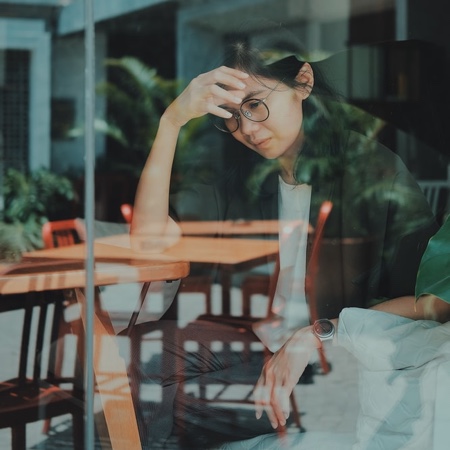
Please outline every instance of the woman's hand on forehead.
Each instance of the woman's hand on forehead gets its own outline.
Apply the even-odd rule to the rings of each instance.
[[[231,113],[219,106],[225,104],[236,105],[240,105],[245,94],[244,90],[246,87],[245,81],[249,75],[237,69],[221,66],[211,71],[201,74],[192,80],[186,88],[167,109],[164,116],[177,126],[182,126],[190,120],[208,114],[213,114],[223,118],[227,118],[231,117]]]
[[[236,69],[225,66],[222,66],[207,73],[201,75],[196,79],[205,86],[212,93],[210,109],[206,112],[226,118],[230,117],[230,113],[224,110],[221,106],[225,104],[240,105],[244,97],[246,85],[244,81],[248,78],[248,74]]]

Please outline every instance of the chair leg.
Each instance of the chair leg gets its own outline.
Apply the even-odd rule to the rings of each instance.
[[[325,355],[323,348],[319,348],[318,351],[323,374],[326,374],[330,372],[330,367]]]
[[[18,424],[18,425],[11,428],[12,444],[12,450],[26,450],[26,424]]]
[[[73,436],[74,450],[84,450],[84,418],[83,413],[74,413],[72,416],[72,421],[73,425],[72,430]]]
[[[294,392],[292,392],[290,396],[290,402],[292,411],[293,419],[296,425],[299,429],[302,429],[300,415],[298,408],[298,407]]]
[[[270,283],[270,276],[261,274],[257,274],[248,276],[243,282],[241,286],[242,296],[242,315],[248,317],[246,316],[251,316],[251,297],[255,294],[268,295],[269,291]]]

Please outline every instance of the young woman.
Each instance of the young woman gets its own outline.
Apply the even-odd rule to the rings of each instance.
[[[350,279],[343,263],[334,268],[343,283],[352,283],[356,293],[352,300],[359,306],[376,308],[397,314],[419,318],[424,316],[423,310],[413,308],[415,278],[421,257],[429,239],[438,229],[422,193],[400,160],[387,149],[346,128],[351,122],[316,66],[291,56],[267,62],[264,54],[241,43],[233,45],[225,64],[194,79],[162,115],[158,132],[140,179],[131,229],[132,244],[135,251],[156,252],[176,242],[181,233],[176,221],[194,217],[200,220],[276,219],[280,221],[280,270],[274,303],[283,319],[283,328],[272,342],[274,351],[281,347],[264,369],[256,388],[257,416],[265,409],[273,429],[286,423],[289,394],[304,370],[312,352],[321,343],[311,332],[304,284],[308,265],[308,223],[315,224],[320,205],[325,199],[333,201],[333,209],[325,233],[338,239],[351,236],[370,237],[371,245],[366,267]],[[191,120],[208,114],[215,127],[236,140],[243,155],[230,170],[208,182],[197,183],[171,197],[170,180],[180,129]],[[170,393],[168,403],[176,401],[176,377],[174,382],[174,369],[166,368],[170,373],[165,374],[163,388]],[[343,305],[323,304],[322,317],[336,318]],[[172,405],[166,403],[154,409],[151,416],[155,421],[163,415],[173,414]],[[226,370],[227,366],[203,361],[197,372]],[[262,432],[261,428],[241,434],[231,426],[228,438],[234,440]],[[169,419],[164,433],[161,426],[154,427],[149,435],[170,436],[172,423]],[[288,222],[298,224],[288,230],[283,225]],[[225,428],[220,438],[227,440]],[[185,433],[189,433],[190,427],[184,424]],[[152,427],[151,420],[145,426]],[[175,356],[179,353],[172,347]]]

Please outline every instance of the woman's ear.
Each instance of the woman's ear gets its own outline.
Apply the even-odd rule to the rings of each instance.
[[[296,77],[296,81],[300,83],[303,86],[299,89],[302,95],[303,100],[309,97],[310,94],[314,85],[314,75],[312,67],[309,63],[305,62],[299,71]]]

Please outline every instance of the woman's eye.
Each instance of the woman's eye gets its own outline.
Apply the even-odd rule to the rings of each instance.
[[[250,101],[247,106],[248,106],[249,109],[256,109],[261,105],[262,101],[260,100],[256,100],[254,101]]]

